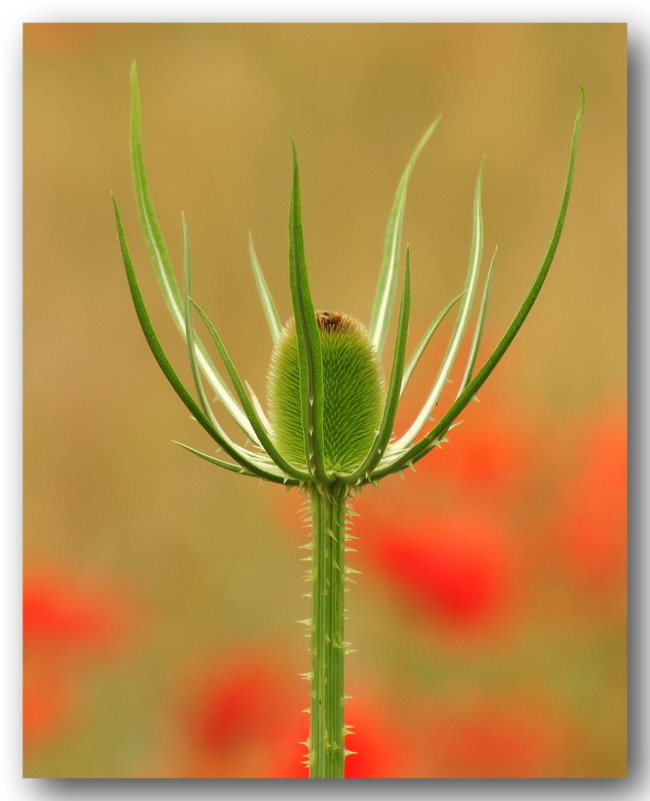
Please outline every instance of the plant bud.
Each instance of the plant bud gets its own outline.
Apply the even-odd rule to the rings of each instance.
[[[337,473],[351,472],[363,462],[373,442],[381,421],[383,393],[383,383],[380,369],[366,330],[362,324],[350,316],[333,312],[315,312],[320,335],[323,370],[324,418],[324,456],[326,471]],[[286,324],[274,348],[268,377],[268,395],[271,425],[276,446],[285,458],[297,467],[306,468],[306,446],[303,432],[297,338],[294,319],[292,317]]]

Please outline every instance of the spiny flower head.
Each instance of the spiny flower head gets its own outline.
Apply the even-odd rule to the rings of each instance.
[[[325,468],[327,473],[342,474],[352,471],[360,464],[371,446],[380,423],[383,392],[381,371],[367,333],[363,325],[350,316],[334,312],[315,312],[321,346],[323,374],[323,431]],[[271,427],[278,448],[292,464],[306,468],[304,436],[302,427],[299,359],[295,319],[291,318],[285,326],[273,350],[268,380],[268,397]]]

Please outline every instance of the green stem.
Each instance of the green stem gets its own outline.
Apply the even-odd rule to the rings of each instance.
[[[313,566],[312,577],[312,630],[311,723],[309,743],[310,752],[309,756],[310,778],[343,778],[345,754],[344,703],[344,661],[347,645],[344,639],[344,592],[346,576],[345,555],[347,487],[334,485],[321,493],[315,489],[312,495]]]

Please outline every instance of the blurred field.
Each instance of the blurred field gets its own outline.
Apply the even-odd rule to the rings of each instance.
[[[462,287],[470,236],[472,190],[484,154],[486,251],[499,250],[483,353],[502,334],[544,254],[559,203],[579,85],[586,89],[587,107],[573,196],[563,240],[543,294],[517,341],[444,449],[427,457],[419,473],[388,481],[359,501],[359,581],[349,599],[349,637],[359,651],[349,659],[350,718],[359,734],[350,738],[349,776],[623,776],[626,770],[625,419],[626,343],[626,33],[624,25],[321,25],[29,25],[24,46],[25,534],[25,775],[54,777],[299,776],[307,686],[294,675],[308,668],[306,644],[295,621],[307,616],[294,497],[211,467],[171,444],[171,438],[210,448],[164,381],[144,342],[129,298],[112,219],[110,191],[118,197],[139,276],[162,340],[185,378],[185,352],[161,301],[137,224],[128,160],[129,66],[137,58],[142,93],[145,154],[158,213],[178,268],[181,250],[180,211],[185,211],[192,232],[196,296],[214,318],[242,373],[261,395],[271,346],[247,263],[248,228],[283,316],[289,316],[287,237],[291,133],[300,156],[306,246],[316,304],[368,320],[388,212],[398,178],[417,139],[439,111],[444,118],[413,174],[405,227],[413,275],[412,346],[441,305]],[[424,360],[401,421],[427,390],[441,344]]]

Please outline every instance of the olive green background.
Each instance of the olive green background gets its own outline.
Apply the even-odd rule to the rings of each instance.
[[[25,554],[27,563],[61,564],[85,574],[105,576],[137,598],[140,645],[123,660],[84,673],[86,718],[77,728],[26,753],[26,775],[137,776],[151,770],[174,737],[167,700],[177,671],[190,662],[259,640],[301,655],[304,641],[293,621],[305,616],[301,567],[270,488],[212,468],[171,444],[171,438],[210,448],[159,372],[138,328],[120,260],[110,202],[111,190],[119,201],[138,274],[160,337],[181,374],[188,378],[184,348],[161,302],[137,222],[130,177],[128,144],[130,63],[136,58],[142,95],[144,148],[154,200],[175,264],[181,266],[180,210],[188,217],[193,243],[195,296],[213,317],[241,373],[262,395],[271,345],[248,266],[246,232],[252,230],[261,262],[284,319],[290,315],[287,264],[290,134],[297,144],[301,167],[306,251],[316,305],[369,319],[384,229],[396,184],[415,142],[438,112],[444,118],[418,163],[409,192],[404,239],[410,243],[414,294],[411,346],[446,300],[461,289],[470,244],[472,191],[481,159],[486,155],[484,193],[486,252],[499,245],[486,340],[487,349],[508,323],[544,254],[560,199],[579,87],[585,86],[587,105],[572,202],[555,264],[537,305],[512,349],[491,379],[512,409],[534,418],[551,438],[562,438],[565,425],[624,396],[626,375],[626,31],[622,24],[158,24],[26,25],[24,50]],[[385,616],[377,587],[362,580],[350,598],[356,673],[395,694],[410,676],[383,670],[378,645],[400,649],[408,627],[395,616]],[[613,705],[601,751],[580,767],[588,775],[619,775],[624,769],[625,712],[621,700]]]

